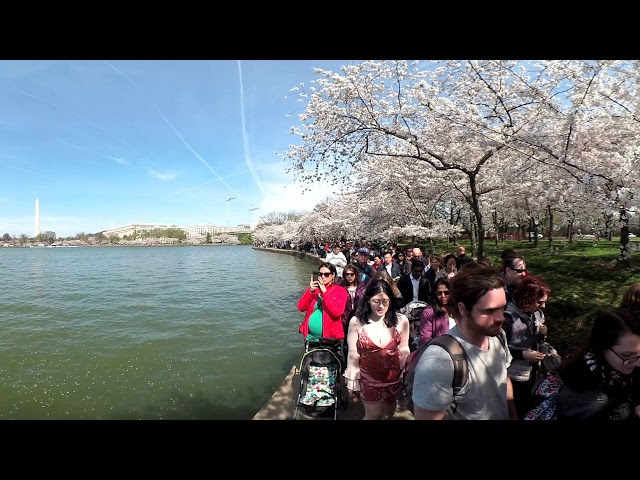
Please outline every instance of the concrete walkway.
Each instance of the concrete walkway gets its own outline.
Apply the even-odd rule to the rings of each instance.
[[[300,377],[297,371],[297,367],[294,365],[285,378],[282,383],[269,400],[257,413],[252,420],[287,420],[292,419],[295,412],[295,404],[297,400],[300,384]],[[364,416],[364,408],[361,402],[355,403],[349,398],[346,408],[339,408],[337,414],[337,420],[361,420]],[[410,411],[406,410],[403,398],[400,397],[397,408],[393,420],[413,420],[414,418]],[[333,416],[327,417],[311,417],[306,415],[303,408],[299,408],[295,419],[300,420],[333,420]]]

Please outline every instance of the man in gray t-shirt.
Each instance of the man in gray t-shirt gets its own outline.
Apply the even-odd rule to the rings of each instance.
[[[448,352],[438,345],[428,346],[416,365],[412,398],[414,403],[415,419],[445,419],[496,420],[517,419],[513,398],[512,386],[506,370],[512,359],[509,349],[503,346],[498,336],[503,336],[504,310],[506,303],[504,279],[495,268],[478,264],[465,266],[456,276],[451,288],[451,299],[452,313],[457,323],[448,333],[456,337],[460,342],[467,356],[468,367],[468,380],[455,399],[456,409],[452,414],[454,399],[452,383],[454,372],[453,362]]]

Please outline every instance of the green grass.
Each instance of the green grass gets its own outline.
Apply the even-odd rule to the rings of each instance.
[[[538,248],[534,247],[533,241],[501,241],[496,248],[495,240],[484,241],[485,255],[496,266],[500,266],[500,254],[503,249],[511,247],[524,256],[530,273],[541,277],[552,287],[545,313],[549,329],[548,340],[563,356],[572,353],[580,344],[589,331],[595,314],[599,309],[609,306],[618,306],[625,290],[631,283],[640,281],[640,252],[633,252],[631,265],[612,264],[619,254],[619,244],[615,241],[600,240],[596,243],[590,241],[566,242],[561,239],[554,239],[552,246],[555,252],[550,252],[548,239],[539,239]],[[467,247],[467,255],[471,254],[469,242],[460,242]],[[449,251],[455,252],[455,246],[450,246]],[[633,239],[636,245],[640,239]],[[444,246],[435,251],[441,252]]]

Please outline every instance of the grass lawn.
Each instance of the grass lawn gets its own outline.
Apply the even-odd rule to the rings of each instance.
[[[539,239],[537,249],[532,241],[500,241],[496,247],[496,240],[485,240],[485,255],[496,266],[500,266],[500,252],[506,248],[513,248],[525,257],[529,273],[542,277],[552,287],[545,311],[546,320],[549,329],[548,340],[563,356],[571,353],[588,333],[597,309],[609,306],[619,306],[624,290],[631,284],[640,281],[640,251],[632,253],[631,266],[626,267],[619,264],[612,264],[619,254],[619,245],[616,241],[598,240],[597,242],[582,240],[570,243],[560,238],[553,240],[552,254],[548,239]],[[467,247],[467,254],[471,255],[469,241],[460,243]],[[640,239],[632,239],[632,245],[640,246]],[[446,248],[436,245],[436,251],[440,253]],[[455,246],[450,246],[448,250],[455,253]]]

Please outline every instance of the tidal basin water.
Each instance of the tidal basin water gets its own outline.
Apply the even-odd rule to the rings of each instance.
[[[251,419],[277,388],[294,363],[298,363],[303,352],[298,326],[304,316],[295,306],[318,263],[288,255],[255,250],[248,246],[186,246],[164,247],[0,248],[0,271],[4,277],[0,297],[0,419],[121,419]]]

